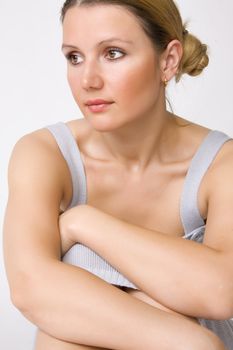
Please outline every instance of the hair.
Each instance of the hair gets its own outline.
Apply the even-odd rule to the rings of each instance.
[[[124,7],[133,14],[139,21],[142,28],[151,41],[157,52],[162,53],[166,48],[170,41],[177,39],[182,43],[183,49],[183,55],[178,68],[175,78],[176,82],[178,82],[183,74],[187,74],[191,76],[196,76],[202,73],[202,72],[209,62],[207,51],[207,45],[203,44],[197,37],[188,32],[186,28],[187,23],[183,24],[179,10],[173,0],[66,0],[61,10],[60,20],[63,23],[66,13],[71,7],[78,6],[90,6],[102,4],[109,5],[115,5]]]

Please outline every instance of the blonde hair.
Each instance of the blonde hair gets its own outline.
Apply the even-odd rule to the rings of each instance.
[[[186,24],[183,24],[181,16],[177,6],[173,0],[66,0],[61,10],[61,20],[63,23],[67,10],[74,6],[90,6],[102,4],[109,5],[115,5],[124,7],[133,14],[139,21],[144,31],[147,35],[158,52],[161,53],[165,50],[170,41],[177,39],[182,43],[183,49],[183,55],[178,68],[175,78],[176,82],[178,82],[183,74],[187,74],[193,76],[198,76],[209,63],[209,58],[207,52],[207,45],[202,43],[198,38],[187,31]]]

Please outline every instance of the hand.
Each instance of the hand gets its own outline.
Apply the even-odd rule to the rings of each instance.
[[[77,243],[72,236],[72,231],[69,226],[70,222],[71,221],[68,220],[70,216],[68,210],[67,212],[65,212],[59,216],[59,224],[61,243],[61,252],[62,258],[66,252],[76,243]]]
[[[89,218],[90,209],[91,207],[87,205],[78,205],[66,211],[59,216],[59,225],[61,241],[61,251],[62,257],[74,244],[78,243],[81,238],[80,236],[82,232],[82,225],[86,226],[87,220],[87,214]]]

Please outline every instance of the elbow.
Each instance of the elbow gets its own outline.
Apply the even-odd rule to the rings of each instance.
[[[57,260],[52,261],[46,262],[45,267],[40,266],[35,273],[35,269],[31,270],[18,270],[13,279],[11,279],[10,290],[10,294],[12,303],[28,320],[39,328],[50,328],[50,322],[52,315],[56,314],[56,310],[54,307],[54,301],[55,299],[54,294],[55,290],[54,283],[54,279],[51,280],[51,276],[57,275],[54,271],[54,261],[57,266]]]
[[[31,299],[28,297],[26,297],[20,293],[14,292],[15,293],[11,293],[11,299],[12,303],[25,318],[33,324],[37,326],[38,326],[38,312],[36,309],[34,304],[28,301]]]
[[[28,308],[27,302],[28,298],[24,297],[26,296],[20,292],[19,291],[17,288],[13,288],[15,289],[11,290],[10,295],[11,301],[14,306],[23,314],[25,314]]]
[[[10,286],[10,296],[12,304],[30,321],[35,324],[36,314],[36,303],[31,301],[36,300],[33,296],[34,292],[33,291],[33,285],[30,281],[30,277],[27,278],[25,275],[18,276],[18,282],[16,283],[12,286]]]

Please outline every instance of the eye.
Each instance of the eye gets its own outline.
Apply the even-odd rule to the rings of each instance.
[[[112,56],[115,56],[116,53],[120,54],[124,56],[125,54],[123,51],[117,48],[112,48],[114,47],[108,49],[108,53],[110,53],[110,55],[112,58],[109,59],[112,60],[113,60],[121,58],[123,56],[119,57],[114,57]]]
[[[81,62],[78,62],[78,57],[80,56],[76,53],[72,52],[70,54],[69,52],[66,56],[66,59],[73,65],[77,65]]]
[[[120,58],[126,54],[121,50],[119,48],[111,47],[110,49],[109,47],[107,51],[109,55],[110,53],[110,60],[116,60]],[[79,60],[78,62],[79,54],[75,52],[70,52],[65,55],[66,59],[70,62],[71,65],[75,66],[80,64]],[[118,54],[122,55],[119,57],[115,57],[117,52]]]

